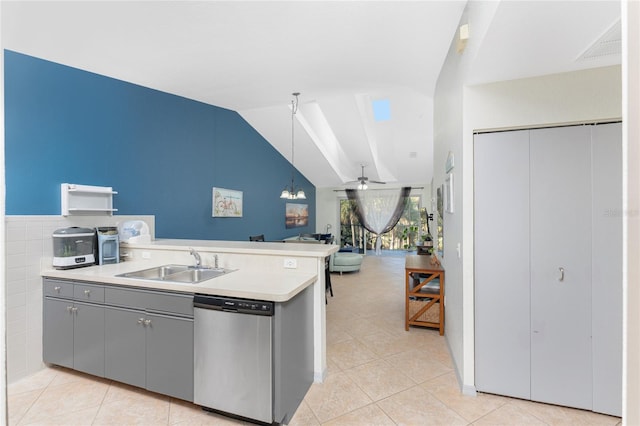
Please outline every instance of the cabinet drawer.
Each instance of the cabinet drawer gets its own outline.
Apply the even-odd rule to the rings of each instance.
[[[73,283],[54,279],[44,278],[43,281],[43,290],[45,296],[49,296],[73,299],[74,287]]]
[[[152,311],[172,313],[182,315],[193,316],[193,296],[144,290],[124,289],[109,287],[105,288],[105,303],[112,305],[142,309]]]
[[[90,302],[100,303],[104,303],[104,287],[85,284],[77,284],[76,282],[74,289],[74,299],[79,300]]]

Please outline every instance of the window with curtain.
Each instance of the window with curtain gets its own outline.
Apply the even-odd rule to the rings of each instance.
[[[420,231],[420,196],[410,197],[410,187],[405,187],[400,189],[386,189],[361,191],[347,190],[348,200],[341,200],[341,245],[362,247],[366,244],[368,249],[374,245],[377,254],[381,254],[381,249],[408,249],[414,247]],[[369,235],[363,230],[369,231]]]

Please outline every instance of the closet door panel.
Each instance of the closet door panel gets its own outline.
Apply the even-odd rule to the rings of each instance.
[[[621,417],[622,407],[622,312],[623,308],[622,295],[622,136],[620,123],[592,126],[593,169],[593,228],[592,295],[593,389],[593,410],[599,412]]]
[[[530,187],[531,221],[531,399],[538,401],[589,409],[592,405],[591,308],[591,155],[589,126],[577,126],[547,129],[532,130],[530,134],[531,183]]]
[[[515,131],[475,135],[474,142],[475,303],[475,349],[476,387],[479,391],[502,394],[525,399],[530,399],[530,342],[529,277],[529,131]]]

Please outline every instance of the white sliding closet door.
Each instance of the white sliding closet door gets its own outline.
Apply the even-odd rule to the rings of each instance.
[[[475,319],[475,369],[477,390],[590,410],[620,416],[622,401],[622,197],[621,123],[613,123],[479,134],[474,137]]]
[[[476,387],[479,391],[506,395],[530,400],[530,326],[529,293],[529,131],[517,131],[476,135],[474,139],[475,271],[475,333]]]
[[[591,196],[591,125],[532,130],[530,133],[531,271],[531,396],[533,400],[588,409],[592,407],[591,288],[592,207]]]

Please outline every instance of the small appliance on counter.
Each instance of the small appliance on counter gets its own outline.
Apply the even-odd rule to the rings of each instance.
[[[94,229],[88,228],[70,227],[55,230],[52,236],[53,244],[53,267],[57,269],[66,269],[78,267],[95,265],[96,261],[95,245],[96,237],[96,233]]]
[[[119,239],[117,227],[96,227],[97,239],[97,253],[98,259],[97,264],[101,265],[119,263]]]
[[[118,228],[120,239],[123,243],[133,244],[150,243],[151,238],[148,225],[143,220],[131,220],[133,221],[128,221],[118,224]]]

